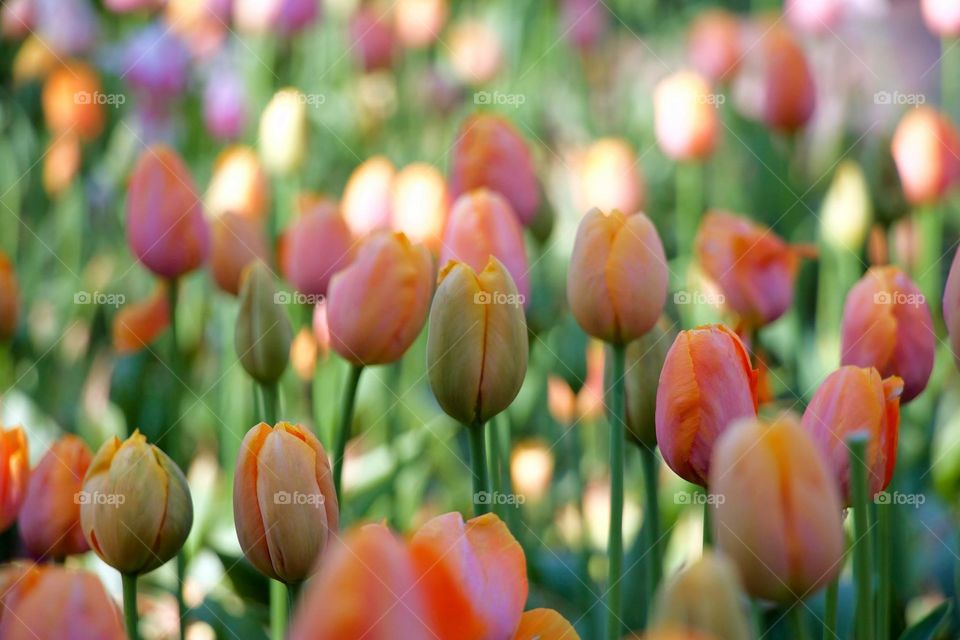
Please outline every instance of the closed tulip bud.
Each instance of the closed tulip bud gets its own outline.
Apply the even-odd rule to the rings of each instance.
[[[278,249],[278,263],[284,277],[300,292],[312,296],[322,296],[326,295],[331,278],[351,262],[354,255],[354,239],[347,224],[332,201],[312,196],[301,196],[299,203],[300,213],[282,235]]]
[[[247,265],[257,260],[264,261],[268,259],[267,242],[261,221],[230,212],[226,212],[211,221],[211,243],[210,270],[215,283],[224,292],[237,295],[239,291],[242,272]]]
[[[470,19],[461,21],[451,27],[450,34],[447,39],[450,62],[456,76],[464,84],[472,86],[480,86],[491,82],[500,71],[504,61],[503,44],[499,32],[481,20]]]
[[[464,424],[484,423],[508,407],[519,391],[527,370],[528,338],[522,304],[515,285],[506,267],[493,256],[479,274],[463,263],[450,262],[440,272],[437,289],[430,312],[427,351],[428,372],[431,387],[440,405],[447,414]]]
[[[147,442],[143,435],[136,431],[125,442],[115,437],[105,443],[95,455],[84,480],[82,491],[79,495],[81,525],[87,542],[102,560],[123,574],[136,575],[151,571],[174,557],[185,542],[193,523],[193,509],[190,491],[183,473],[163,451]]]
[[[28,444],[22,428],[18,426],[6,430],[0,425],[0,532],[4,531],[12,525],[17,518],[26,493],[26,488],[30,474]]]
[[[681,626],[704,633],[717,640],[749,640],[752,636],[744,609],[741,583],[735,566],[723,556],[707,551],[704,555],[682,569],[659,588],[652,611],[656,612],[650,627],[655,629]]]
[[[259,125],[259,150],[261,158],[267,170],[273,173],[284,175],[292,174],[299,169],[305,158],[309,130],[307,124],[306,101],[301,93],[293,88],[286,88],[276,92],[262,113]]]
[[[893,266],[871,268],[849,291],[844,307],[841,340],[841,364],[876,368],[882,377],[897,376],[903,379],[904,386],[902,402],[908,402],[917,396],[926,386],[933,368],[936,341],[930,310],[924,297],[905,273]]]
[[[897,126],[892,141],[892,154],[895,161],[904,193],[908,201],[913,204],[926,204],[938,201],[955,186],[960,176],[960,136],[949,118],[932,107],[920,106],[907,112]]]
[[[605,211],[617,209],[629,215],[641,210],[645,199],[645,185],[634,150],[626,140],[619,138],[604,138],[593,143],[588,149],[577,172],[579,208],[584,211],[595,208]]]
[[[414,163],[407,166],[396,175],[391,193],[392,229],[405,233],[414,242],[422,243],[435,252],[440,248],[450,204],[446,182],[440,171],[430,164],[422,163]]]
[[[652,328],[662,312],[666,299],[668,280],[668,271],[663,247],[657,231],[646,215],[639,213],[628,217],[615,210],[608,214],[594,208],[584,216],[579,225],[568,271],[567,296],[573,316],[586,333],[607,342],[623,344],[639,338]]]
[[[360,236],[365,235],[375,230],[390,228],[392,214],[391,193],[396,170],[390,160],[382,156],[374,156],[358,166],[351,175],[344,189],[341,204],[342,213],[353,234]]]
[[[821,205],[821,235],[826,242],[833,247],[847,250],[858,255],[864,244],[873,218],[873,212],[867,180],[860,166],[849,160],[845,160],[838,166],[834,177]]]
[[[363,71],[367,72],[391,68],[397,49],[396,36],[393,30],[393,25],[386,16],[382,15],[375,9],[371,7],[361,7],[350,20],[349,33],[352,44],[350,49]]]
[[[292,330],[288,316],[283,308],[270,271],[262,262],[254,262],[247,266],[241,277],[240,304],[235,331],[235,349],[243,367],[252,378],[263,385],[273,385],[279,380],[287,366],[292,338]]]
[[[664,460],[673,471],[690,482],[706,487],[711,465],[711,458],[717,438],[737,419],[756,416],[758,408],[758,372],[751,365],[748,353],[737,335],[722,325],[710,325],[680,332],[667,354],[661,373],[656,398],[656,435]]]
[[[19,317],[20,299],[19,286],[13,264],[4,253],[0,252],[0,341],[10,340],[16,332]]]
[[[122,356],[140,351],[151,344],[166,331],[170,324],[169,305],[166,285],[159,284],[151,296],[143,301],[128,304],[121,308],[114,317],[112,325],[112,338],[114,349]]]
[[[870,496],[882,491],[889,485],[895,466],[899,427],[900,397],[903,391],[903,381],[895,375],[882,380],[876,369],[851,366],[844,366],[828,376],[816,391],[803,416],[802,425],[810,433],[835,477],[842,496],[849,506],[851,502],[850,486],[848,436],[865,430],[869,435],[866,464],[869,471],[868,477]]]
[[[100,100],[102,89],[99,75],[93,67],[81,62],[73,62],[55,69],[47,78],[43,86],[42,101],[44,117],[47,126],[56,137],[70,133],[85,141],[93,140],[102,132],[105,120],[104,106]]]
[[[673,331],[667,327],[665,320],[660,320],[653,329],[642,337],[628,344],[626,349],[624,386],[625,394],[625,420],[628,433],[639,443],[652,449],[657,446],[656,433],[656,396],[659,378],[668,352],[673,342]]]
[[[716,211],[707,214],[702,220],[695,239],[696,255],[705,276],[722,291],[725,303],[747,326],[758,327],[771,323],[785,313],[792,303],[801,249],[790,246],[769,228],[726,212]]]
[[[329,460],[323,447],[313,434],[299,425],[282,422],[273,427],[261,422],[247,433],[241,446],[235,474],[233,503],[237,534],[245,556],[262,573],[272,578],[289,584],[301,582],[309,577],[328,541],[338,531],[339,509]]]
[[[442,30],[448,14],[447,0],[400,0],[396,5],[394,10],[395,30],[399,40],[405,47],[418,49],[425,47],[435,41]]]
[[[523,226],[528,226],[533,222],[540,204],[539,187],[530,153],[525,141],[509,120],[499,115],[480,113],[468,117],[461,126],[453,150],[450,175],[451,196],[456,199],[465,193],[483,187],[498,192],[507,200]]]
[[[739,68],[743,52],[742,40],[739,21],[735,15],[723,9],[708,9],[700,12],[693,21],[687,39],[687,55],[693,67],[710,81],[715,83],[731,81]]]
[[[0,602],[3,606],[0,615],[0,636],[6,640],[30,640],[60,638],[95,638],[99,640],[123,640],[127,638],[119,609],[95,573],[83,570],[69,569],[53,565],[9,565],[0,574]]]
[[[90,549],[80,525],[80,506],[76,498],[82,488],[84,478],[93,456],[83,441],[76,436],[68,435],[54,443],[31,473],[18,521],[20,535],[28,552],[37,559],[50,558],[61,559],[69,555],[80,554]]]
[[[260,220],[267,215],[270,203],[269,180],[256,153],[252,148],[236,144],[223,150],[214,162],[212,178],[208,186],[204,201],[205,207],[210,215],[215,217],[229,211],[247,217]]]
[[[763,95],[762,104],[762,119],[770,127],[788,133],[793,132],[805,126],[812,116],[816,106],[816,87],[810,67],[804,51],[787,30],[780,28],[770,28],[763,37],[760,52],[764,59]]]
[[[420,333],[428,313],[432,291],[433,265],[429,252],[421,245],[414,245],[400,232],[382,232],[369,237],[359,249],[356,259],[332,278],[327,303],[327,316],[332,348],[345,359],[359,365],[387,364],[399,360]]]
[[[718,498],[713,507],[714,536],[718,549],[736,564],[747,591],[751,596],[781,602],[794,602],[805,597],[831,580],[841,571],[844,546],[840,500],[834,479],[827,469],[821,453],[810,437],[794,419],[785,415],[769,425],[752,418],[735,423],[717,441],[710,470],[710,489]]]
[[[960,369],[960,252],[956,252],[946,282],[943,298],[942,309],[944,322],[947,328],[948,336],[955,363]]]
[[[160,277],[177,278],[199,267],[206,259],[209,248],[209,230],[203,215],[201,203],[188,170],[179,156],[169,147],[158,145],[147,149],[141,154],[130,179],[126,208],[126,238],[133,252],[144,265]]]
[[[555,610],[542,608],[525,611],[521,617],[519,625],[512,640],[581,640],[571,623]]]
[[[943,38],[952,38],[960,36],[960,5],[954,0],[921,0],[921,6],[924,20],[928,29],[935,34]]]
[[[683,71],[672,74],[659,82],[655,88],[654,99],[655,132],[657,141],[662,151],[672,159],[680,161],[702,160],[709,156],[715,147],[719,127],[717,110],[711,95],[711,89],[705,80],[695,72]]]
[[[530,296],[529,270],[522,228],[509,204],[500,194],[484,189],[480,189],[464,194],[454,202],[444,236],[444,240],[440,256],[440,264],[444,265],[451,260],[462,261],[476,271],[482,270],[490,256],[494,256],[507,267],[525,304]]]

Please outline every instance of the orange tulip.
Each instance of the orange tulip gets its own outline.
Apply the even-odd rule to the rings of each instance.
[[[944,290],[942,305],[943,320],[946,326],[951,347],[954,357],[955,364],[960,368],[960,251],[954,256]]]
[[[353,171],[344,189],[341,205],[343,215],[352,232],[359,237],[376,230],[389,228],[392,220],[391,197],[396,170],[390,160],[382,156],[374,156],[361,164]]]
[[[846,443],[847,437],[859,431],[869,432],[866,463],[870,473],[869,478],[870,496],[882,491],[889,485],[894,471],[899,430],[900,396],[903,391],[903,381],[895,375],[882,380],[876,369],[844,366],[828,376],[818,388],[804,414],[802,423],[822,452],[827,463],[834,473],[842,495],[850,505],[849,449]]]
[[[435,621],[438,638],[511,638],[519,624],[528,593],[525,556],[522,548],[505,525],[496,515],[489,513],[464,522],[461,514],[453,512],[433,518],[422,526],[410,540],[410,546],[424,590],[432,596],[426,600]],[[450,615],[450,610],[464,612],[457,616]]]
[[[942,38],[952,38],[960,36],[960,5],[953,0],[921,0],[921,6],[924,20],[929,30]]]
[[[519,626],[512,640],[580,640],[580,636],[576,632],[572,625],[556,611],[551,609],[540,608],[524,612],[520,620]]]
[[[512,485],[516,494],[530,501],[539,502],[546,496],[550,488],[554,470],[555,462],[552,447],[541,439],[530,439],[516,444],[512,450],[509,463]]]
[[[329,283],[334,274],[352,262],[354,251],[354,240],[347,224],[332,201],[317,196],[302,196],[298,203],[300,214],[283,233],[278,249],[278,262],[285,278],[301,293],[316,296],[326,295]]]
[[[302,381],[308,383],[314,379],[319,351],[317,341],[311,329],[303,327],[295,335],[290,346],[290,364],[293,370]]]
[[[451,210],[440,255],[440,264],[444,265],[451,260],[461,261],[477,271],[483,268],[492,254],[506,266],[516,284],[525,306],[530,296],[529,270],[522,228],[509,204],[500,194],[482,188],[466,193],[457,199]]]
[[[391,195],[392,229],[405,233],[414,242],[422,243],[435,252],[440,248],[448,210],[450,206],[446,182],[440,171],[430,164],[422,163],[414,163],[407,166],[395,176]]]
[[[156,145],[145,150],[141,155],[131,176],[126,207],[127,240],[133,252],[144,265],[160,277],[176,278],[199,267],[206,258],[209,247],[209,232],[192,178],[180,157],[171,149],[163,145]]]
[[[237,463],[234,487],[234,515],[238,537],[245,556],[259,571],[273,579],[288,583],[299,583],[310,576],[319,557],[338,528],[339,510],[329,460],[323,447],[313,434],[299,425],[282,422],[272,427],[263,422],[251,429],[244,438]]]
[[[210,224],[211,232],[211,244],[210,267],[211,274],[218,287],[225,292],[236,296],[239,292],[241,275],[246,266],[255,260],[268,261],[267,242],[262,224],[259,220],[228,211],[213,219]]]
[[[112,336],[114,348],[121,355],[135,353],[150,345],[166,330],[170,323],[169,309],[166,284],[159,284],[152,295],[145,300],[124,306],[114,317],[112,325]]]
[[[396,33],[400,42],[408,48],[422,48],[427,46],[437,39],[442,30],[448,14],[447,0],[399,0],[395,6],[394,20]]]
[[[875,367],[882,377],[897,376],[903,379],[904,386],[902,402],[908,402],[917,396],[926,386],[933,368],[936,340],[929,308],[923,295],[905,273],[893,266],[871,268],[848,293],[843,314],[841,344],[841,363],[864,367]]]
[[[656,139],[662,151],[671,158],[679,161],[702,160],[711,154],[715,146],[718,134],[719,124],[715,102],[719,99],[713,95],[705,79],[695,72],[681,71],[669,76],[658,83],[654,93],[655,127]]]
[[[31,473],[18,521],[20,535],[28,552],[35,558],[62,558],[90,550],[80,525],[80,507],[77,498],[82,488],[83,479],[92,460],[92,453],[83,441],[76,436],[68,435],[54,443]]]
[[[779,318],[792,304],[796,276],[802,251],[789,245],[770,229],[747,219],[722,211],[712,211],[703,218],[695,240],[697,258],[704,273],[723,293],[725,305],[738,315],[742,322],[751,327],[763,326]]]
[[[692,65],[711,82],[730,82],[739,68],[743,54],[739,21],[733,14],[723,9],[707,9],[698,13],[691,25],[687,40],[687,53]]]
[[[67,134],[75,135],[84,141],[92,140],[100,134],[104,125],[104,106],[102,98],[100,78],[95,69],[82,62],[72,62],[54,69],[45,81],[42,96],[42,106],[47,127],[56,136]]]
[[[17,517],[24,499],[30,473],[29,464],[28,444],[22,428],[18,426],[6,430],[0,425],[0,532],[4,531],[13,524]]]
[[[461,21],[450,28],[450,32],[446,40],[451,65],[456,76],[464,84],[471,86],[480,86],[491,82],[500,71],[504,61],[503,45],[499,32],[483,21],[470,19]]]
[[[668,352],[661,372],[656,399],[656,436],[664,460],[673,471],[688,481],[705,486],[710,472],[711,459],[717,439],[736,419],[756,416],[758,407],[758,371],[752,368],[746,348],[734,333],[722,325],[709,325],[690,330],[681,331]]]
[[[217,157],[214,163],[212,176],[206,192],[204,204],[208,214],[214,217],[230,212],[254,219],[262,219],[268,214],[270,203],[270,190],[268,177],[255,150],[242,144],[225,148]]]
[[[606,342],[627,343],[640,337],[652,328],[661,314],[666,298],[668,279],[668,271],[663,246],[655,228],[646,215],[639,213],[628,217],[616,210],[608,214],[593,208],[580,222],[568,271],[567,298],[573,315],[585,332]]]
[[[72,183],[80,168],[82,152],[79,138],[74,133],[66,133],[57,137],[51,141],[43,158],[43,171],[42,180],[44,189],[49,196],[55,198],[60,196]]]
[[[710,490],[715,497],[713,521],[717,548],[737,565],[746,590],[751,596],[781,602],[794,602],[805,597],[831,580],[841,571],[844,546],[840,499],[837,488],[819,450],[804,429],[791,417],[785,415],[768,425],[756,419],[744,419],[731,426],[717,441],[710,468]]]
[[[810,66],[803,50],[787,29],[774,27],[767,30],[762,38],[760,53],[763,57],[764,72],[763,85],[762,118],[767,125],[775,129],[789,133],[804,127],[812,116],[816,106],[816,87]]]
[[[908,201],[914,204],[925,204],[938,201],[955,186],[960,176],[960,135],[949,118],[932,107],[921,106],[908,111],[898,124],[892,140],[892,154],[897,167],[904,193]]]
[[[332,348],[346,360],[360,365],[383,364],[398,361],[420,333],[428,313],[432,293],[433,267],[429,252],[421,245],[413,245],[404,234],[397,232],[381,232],[369,237],[361,246],[355,260],[331,279],[327,310],[327,318]]]
[[[483,187],[498,192],[507,199],[521,223],[525,226],[532,224],[540,204],[539,188],[530,154],[525,141],[508,119],[498,115],[482,113],[468,117],[462,124],[453,148],[450,178],[451,196],[456,199],[467,192]]]
[[[119,609],[95,574],[82,570],[68,569],[53,565],[14,565],[0,573],[0,601],[3,605],[0,614],[0,636],[6,640],[30,640],[60,638],[95,638],[99,640],[122,640],[126,638]]]
[[[626,140],[619,138],[603,138],[593,143],[588,149],[574,177],[577,185],[579,208],[584,211],[595,208],[605,211],[616,209],[629,215],[641,210],[644,204],[646,188],[636,155],[631,145]]]
[[[16,332],[18,323],[20,302],[19,287],[13,264],[4,253],[0,251],[0,341],[10,340]]]

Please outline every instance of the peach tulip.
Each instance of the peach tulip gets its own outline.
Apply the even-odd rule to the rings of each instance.
[[[687,39],[687,55],[694,68],[711,82],[730,82],[739,68],[743,53],[739,21],[735,15],[723,9],[711,8],[699,12],[692,22]]]
[[[834,474],[843,498],[850,504],[849,450],[846,441],[849,435],[865,430],[869,435],[866,464],[868,468],[870,496],[882,491],[889,485],[894,471],[899,430],[900,396],[903,391],[903,381],[895,375],[882,380],[876,369],[847,365],[828,375],[816,391],[803,416],[802,425],[811,435]]]
[[[905,196],[913,204],[926,204],[938,201],[955,186],[960,176],[960,136],[949,118],[932,107],[921,106],[908,111],[898,124],[892,140],[892,152]]]
[[[319,352],[318,343],[311,329],[303,326],[292,339],[289,358],[291,367],[299,379],[307,384],[314,379]]]
[[[832,34],[843,14],[843,0],[785,0],[784,13],[792,25],[799,30],[809,33],[823,35]]]
[[[269,179],[255,151],[248,146],[236,145],[224,149],[217,157],[214,163],[212,176],[205,195],[204,204],[209,215],[216,217],[228,212],[255,219],[262,219],[268,214],[270,203],[270,192]]]
[[[713,515],[714,536],[718,549],[736,564],[747,591],[753,597],[787,603],[802,599],[831,580],[842,568],[844,545],[840,499],[836,485],[819,450],[805,430],[791,417],[785,415],[768,425],[754,418],[737,421],[717,441],[710,468],[710,489],[714,496]]]
[[[102,640],[123,640],[127,638],[119,609],[95,574],[84,570],[68,569],[54,565],[12,565],[0,572],[0,636],[6,640],[21,640],[87,638]]]
[[[306,99],[297,89],[288,87],[280,90],[273,96],[262,113],[259,124],[259,152],[265,168],[272,173],[282,175],[290,175],[299,170],[305,160],[309,133],[306,109]]]
[[[359,237],[376,230],[389,228],[391,223],[391,199],[393,183],[397,171],[390,160],[383,156],[374,156],[361,164],[353,171],[344,189],[341,205],[342,214],[353,233]]]
[[[428,313],[433,287],[433,265],[429,252],[421,245],[413,245],[404,234],[397,232],[381,232],[371,236],[362,244],[354,261],[332,278],[327,303],[327,318],[332,348],[345,359],[359,365],[385,364],[399,360],[420,333]]]
[[[234,516],[238,537],[245,556],[260,572],[272,578],[289,584],[302,582],[310,576],[329,539],[337,533],[339,521],[339,509],[329,460],[323,447],[313,434],[299,425],[280,421],[274,428],[262,422],[251,429],[244,438],[237,462],[234,485]]]
[[[555,462],[552,447],[542,439],[531,439],[516,443],[511,452],[509,465],[512,485],[516,494],[534,502],[542,500],[547,494],[550,488],[554,470]]]
[[[646,188],[636,154],[630,144],[622,138],[602,138],[589,146],[576,174],[577,192],[580,210],[586,211],[595,208],[605,211],[616,209],[629,215],[641,210],[644,204]]]
[[[758,408],[758,371],[752,368],[747,350],[737,335],[722,325],[710,325],[680,332],[667,354],[660,376],[656,399],[656,435],[664,460],[673,471],[690,482],[706,486],[711,466],[711,459],[717,439],[736,419],[756,416]]]
[[[500,194],[481,188],[460,196],[453,205],[447,225],[440,255],[440,264],[444,265],[451,260],[462,261],[476,271],[484,268],[491,254],[506,266],[526,305],[530,294],[529,269],[523,235],[523,230],[508,202]]]
[[[72,62],[54,69],[45,81],[42,94],[42,103],[44,116],[47,127],[56,136],[71,134],[84,141],[92,140],[102,132],[105,119],[103,97],[99,75],[93,67],[81,62]]]
[[[930,31],[943,38],[954,38],[960,35],[960,4],[953,0],[921,0],[921,7],[925,23]]]
[[[131,303],[122,307],[114,317],[112,325],[112,339],[114,348],[118,354],[124,355],[138,352],[151,344],[166,331],[170,324],[169,305],[166,284],[159,284],[149,298],[139,302]]]
[[[716,143],[719,127],[716,103],[719,99],[714,95],[705,79],[695,72],[679,71],[658,82],[654,92],[654,110],[656,139],[662,151],[670,158],[680,161],[703,160],[712,153]]]
[[[4,253],[0,251],[0,341],[10,340],[16,332],[19,318],[20,298],[19,286],[13,264]]]
[[[491,82],[503,67],[504,55],[502,39],[498,31],[483,21],[474,19],[462,20],[450,28],[446,47],[454,73],[462,83],[471,86],[481,86]]]
[[[210,270],[214,281],[221,290],[232,295],[238,295],[241,275],[246,265],[258,260],[266,262],[268,258],[267,242],[262,224],[259,220],[228,211],[210,221],[211,239]]]
[[[956,252],[954,256],[946,283],[942,303],[942,313],[955,363],[960,369],[960,252]]]
[[[42,183],[45,191],[51,198],[56,198],[63,194],[70,186],[79,171],[82,157],[82,151],[79,137],[72,133],[66,133],[51,140],[43,159],[43,166]]]
[[[281,305],[281,299],[275,287],[273,275],[263,262],[253,262],[247,266],[241,276],[240,307],[238,311],[234,336],[235,349],[241,364],[248,375],[262,385],[272,386],[277,383],[288,365],[292,333],[292,329],[288,315]]]
[[[12,525],[17,518],[26,494],[26,489],[30,473],[29,464],[28,442],[22,428],[18,426],[7,429],[0,426],[0,532],[4,531]]]
[[[440,405],[447,414],[464,424],[470,425],[485,422],[508,407],[519,391],[527,369],[528,337],[521,299],[506,267],[492,255],[485,268],[479,274],[462,262],[449,262],[440,272],[437,289],[430,312],[427,351],[428,374],[431,387]]]
[[[844,307],[841,342],[841,364],[876,368],[882,377],[897,376],[903,379],[904,387],[901,402],[908,402],[917,396],[926,386],[933,368],[936,340],[930,311],[924,296],[906,274],[895,266],[872,267],[849,291]]]
[[[447,0],[399,0],[394,7],[394,28],[400,42],[406,47],[416,49],[426,47],[437,39],[442,30],[448,14]]]
[[[662,243],[654,226],[643,212],[627,217],[616,209],[608,214],[594,208],[584,216],[579,225],[568,271],[567,296],[573,316],[586,333],[607,342],[627,343],[642,336],[654,326],[665,305],[668,281],[668,269]]]
[[[513,636],[513,640],[580,640],[580,636],[576,632],[573,626],[561,615],[556,610],[541,608],[525,611],[521,617],[519,626]]]
[[[461,126],[453,148],[450,175],[451,196],[455,199],[467,192],[482,187],[498,192],[507,199],[521,223],[527,227],[533,222],[540,204],[539,188],[532,160],[526,143],[514,126],[504,117],[486,112],[468,117]]]
[[[311,196],[302,196],[298,203],[300,214],[283,233],[278,248],[278,262],[283,275],[299,292],[312,296],[325,296],[332,276],[352,262],[354,252],[354,239],[346,222],[337,209],[336,204],[321,197]]]
[[[441,172],[432,165],[424,163],[413,163],[403,168],[395,177],[391,195],[392,229],[405,233],[413,242],[422,243],[434,252],[438,251],[441,244],[450,203],[446,182]]]
[[[787,29],[773,27],[766,30],[758,53],[763,56],[764,75],[763,80],[762,119],[770,128],[791,134],[806,125],[813,115],[816,105],[816,87],[806,54]]]
[[[92,460],[92,453],[81,439],[72,435],[66,435],[54,443],[31,473],[18,521],[20,535],[28,552],[37,559],[50,558],[60,559],[90,550],[80,525],[80,507],[77,498],[82,488],[83,479]]]
[[[130,179],[126,208],[126,236],[133,253],[148,268],[160,277],[172,279],[179,277],[199,267],[206,259],[209,247],[209,230],[203,215],[201,203],[188,170],[178,154],[164,144],[147,148],[141,155]]]
[[[782,316],[793,302],[794,286],[802,250],[789,245],[769,228],[724,211],[711,211],[702,219],[695,241],[697,257],[705,276],[722,291],[725,305],[740,317],[742,322],[751,327],[759,327],[770,323]]]
[[[193,523],[193,508],[189,488],[182,472],[162,449],[148,443],[143,435],[136,431],[124,442],[115,436],[103,444],[92,460],[79,495],[81,525],[87,542],[102,560],[123,574],[136,575],[151,571],[174,557],[185,542]]]

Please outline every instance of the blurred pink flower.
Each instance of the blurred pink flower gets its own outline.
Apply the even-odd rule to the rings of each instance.
[[[87,52],[94,45],[98,32],[97,16],[90,0],[33,0],[33,7],[36,30],[46,45],[62,56],[71,56]]]
[[[148,94],[151,99],[169,99],[178,95],[185,89],[187,81],[189,54],[183,42],[163,22],[154,22],[135,33],[126,43],[123,53],[123,71],[121,77],[132,87]]]
[[[606,30],[608,22],[608,10],[606,4],[600,0],[563,0],[561,7],[560,28],[562,33],[573,47],[584,50],[593,48],[603,36]]]
[[[392,24],[386,17],[379,14],[373,9],[368,7],[363,7],[356,12],[350,21],[349,28],[349,35],[352,52],[365,72],[379,69],[388,68],[392,65],[396,49],[396,38]]]
[[[207,129],[213,136],[222,140],[233,140],[242,134],[248,119],[246,87],[240,75],[232,70],[217,70],[209,76],[203,95],[204,107],[204,121]]]

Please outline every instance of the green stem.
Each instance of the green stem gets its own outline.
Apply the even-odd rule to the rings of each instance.
[[[657,481],[657,461],[655,451],[641,444],[640,450],[644,483],[645,498],[644,507],[644,525],[643,529],[646,540],[645,570],[647,601],[648,609],[653,600],[662,570],[659,541],[660,537],[659,504]]]
[[[470,451],[473,482],[473,500],[475,512],[477,516],[490,512],[490,504],[492,497],[489,492],[489,482],[485,451],[484,423],[478,420],[471,425],[467,425],[470,445]]]
[[[512,481],[510,467],[511,441],[509,416],[505,413],[494,425],[494,431],[496,446],[498,450],[498,456],[501,462],[500,467],[500,482],[501,486],[512,492]],[[505,521],[510,529],[515,532],[517,531],[515,516],[518,516],[517,504],[515,503],[507,507]]]
[[[943,207],[928,206],[915,210],[914,215],[914,222],[919,230],[920,246],[918,265],[916,265],[917,285],[928,302],[935,325],[939,324],[940,306],[938,302],[942,297],[940,267],[940,262],[943,238]]]
[[[349,438],[352,423],[357,389],[363,365],[352,364],[342,399],[342,408],[338,430],[336,434],[334,465],[334,481],[338,502],[342,510],[342,473],[345,456],[346,445]]]
[[[877,504],[878,567],[879,575],[878,600],[878,638],[889,638],[890,620],[890,612],[892,588],[891,563],[892,559],[891,548],[892,541],[891,520],[893,505],[887,503]]]
[[[137,576],[133,574],[121,574],[122,578],[122,584],[125,626],[129,640],[139,640],[137,601],[137,588],[136,586]]]
[[[262,420],[272,427],[278,422],[278,389],[276,383],[268,385],[262,384],[257,385],[260,393],[262,413]]]
[[[499,423],[502,417],[490,419],[489,425],[484,434],[488,473],[490,478],[492,496],[503,497],[506,487],[503,483],[503,477],[500,466],[502,462],[497,444],[497,434]],[[491,505],[493,511],[506,523],[506,500],[494,500]]]
[[[611,480],[610,503],[610,523],[608,543],[609,562],[608,577],[608,619],[607,636],[609,640],[618,640],[621,636],[621,583],[623,556],[622,523],[624,495],[624,457],[625,437],[624,414],[624,374],[625,346],[621,344],[611,344],[613,357],[611,410],[609,415],[610,429],[610,468]]]
[[[283,640],[286,630],[290,607],[287,588],[285,584],[276,580],[270,580],[270,618],[271,640]]]
[[[676,221],[675,238],[678,256],[688,260],[693,254],[693,241],[696,234],[703,208],[703,165],[695,161],[677,163],[676,169]]]
[[[399,403],[389,413],[386,420],[386,427],[387,447],[394,466],[394,470],[389,482],[389,521],[393,528],[400,530],[400,520],[399,497],[397,482],[401,465],[401,453],[398,446],[399,414],[402,407]],[[399,395],[398,388],[400,384],[402,370],[401,365],[402,359],[389,366],[389,386],[393,394]]]
[[[940,65],[941,75],[941,109],[955,121],[960,117],[958,110],[960,103],[960,45],[955,38],[945,37],[941,39],[941,52],[942,56]]]
[[[849,462],[853,507],[855,541],[853,546],[854,560],[854,576],[856,587],[856,617],[857,639],[875,638],[872,599],[872,577],[871,564],[872,560],[871,537],[869,533],[869,504],[867,482],[867,469],[864,462],[866,458],[867,436],[862,432],[850,436],[847,440],[849,451]]]
[[[702,523],[703,528],[702,535],[702,547],[705,549],[713,545],[712,519],[709,504],[704,504]]]
[[[806,618],[804,614],[804,606],[801,602],[797,602],[792,607],[790,611],[791,622],[793,629],[793,634],[790,640],[809,640],[809,632]]]
[[[179,296],[179,282],[177,278],[170,278],[167,283],[167,296],[170,334],[168,364],[173,380],[173,396],[174,412],[178,413],[180,396],[179,391],[180,380],[178,375],[179,367],[179,340],[177,324],[177,311]],[[176,564],[177,584],[175,588],[175,593],[178,605],[179,621],[179,634],[180,640],[184,640],[186,636],[186,619],[188,610],[185,602],[183,590],[185,582],[187,561],[185,552],[182,548],[178,553]],[[176,415],[174,425],[162,439],[163,443],[162,448],[167,451],[183,470],[187,470],[187,461],[181,458],[179,454],[182,446],[180,439],[177,435],[180,415]]]
[[[838,602],[839,580],[839,573],[828,584],[825,596],[826,601],[825,608],[825,615],[823,636],[823,640],[834,640],[838,637],[837,630],[837,614]]]

